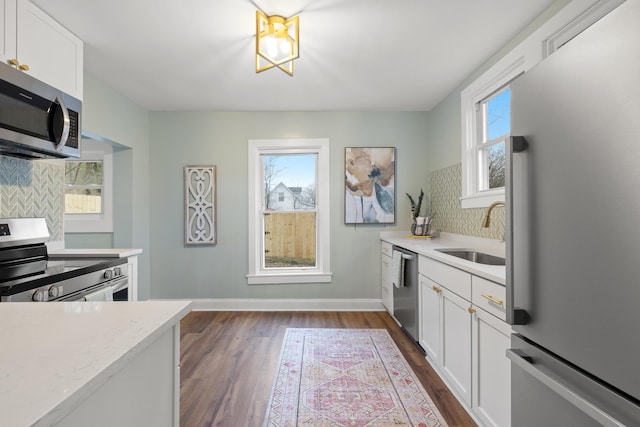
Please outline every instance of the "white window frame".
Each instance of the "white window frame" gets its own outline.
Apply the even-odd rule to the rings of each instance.
[[[249,284],[324,283],[330,283],[332,279],[332,274],[330,270],[330,190],[329,186],[330,178],[330,149],[329,138],[311,138],[309,139],[265,139],[248,141],[248,232],[249,262],[247,278]],[[261,156],[272,154],[317,154],[316,187],[316,212],[317,216],[316,239],[316,267],[296,269],[290,268],[282,269],[264,268],[262,262],[264,251],[263,206],[264,202],[263,191],[264,183],[261,162]]]
[[[623,0],[600,0],[595,2],[591,0],[574,0],[533,33],[462,91],[461,95],[462,177],[462,185],[461,208],[484,208],[497,201],[504,201],[504,188],[492,190],[479,191],[479,180],[477,152],[478,143],[481,143],[480,135],[477,109],[480,102],[507,85],[514,79],[550,55],[582,31],[625,1]]]
[[[81,158],[74,161],[102,161],[103,165],[103,182],[102,193],[103,213],[86,214],[64,213],[64,233],[102,233],[113,232],[113,152],[112,147],[107,144],[93,142],[90,140],[84,140]]]

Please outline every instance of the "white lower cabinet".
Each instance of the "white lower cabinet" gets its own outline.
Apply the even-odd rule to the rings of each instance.
[[[510,345],[510,337],[511,329],[509,325],[483,310],[477,309],[473,316],[472,329],[472,368],[473,376],[472,407],[474,412],[485,426],[510,426],[510,364],[505,354]]]
[[[420,260],[420,332],[419,342],[426,351],[427,359],[467,410],[481,426],[510,427],[510,364],[505,354],[510,342],[511,327],[505,322],[504,309],[504,286],[470,274],[421,255]]]
[[[383,241],[381,245],[381,298],[383,304],[389,313],[393,315],[393,295],[392,272],[392,245]]]
[[[443,295],[442,322],[442,336],[443,340],[442,363],[442,371],[449,385],[454,388],[458,395],[467,405],[471,406],[471,388],[472,384],[471,359],[471,339],[472,331],[470,307],[469,302],[445,288],[441,291]]]
[[[434,364],[441,365],[441,326],[442,288],[435,282],[423,275],[419,275],[420,289],[420,305],[421,309],[420,316],[419,343],[425,351],[428,359]]]
[[[151,342],[124,366],[110,375],[109,379],[54,425],[61,427],[110,426],[127,427],[152,426],[157,427],[179,427],[180,401],[180,375],[179,371],[180,353],[180,326],[178,322],[173,328],[166,330]]]

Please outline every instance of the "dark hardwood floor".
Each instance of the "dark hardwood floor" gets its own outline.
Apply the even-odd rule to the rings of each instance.
[[[181,321],[181,390],[180,427],[229,426],[261,426],[266,409],[286,328],[316,327],[321,328],[376,328],[387,329],[445,419],[450,426],[472,426],[476,425],[435,373],[425,359],[391,317],[385,312],[192,312]]]

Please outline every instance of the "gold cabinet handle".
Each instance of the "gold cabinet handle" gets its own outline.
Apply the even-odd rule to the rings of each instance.
[[[439,286],[433,285],[432,288],[435,292],[440,293],[442,290]]]
[[[472,307],[469,307],[468,310],[469,313],[472,314],[476,312],[476,309]]]
[[[24,64],[21,65],[17,59],[11,59],[7,62],[11,65],[23,71],[29,71],[29,69],[30,69],[28,65]]]
[[[501,300],[497,299],[490,295],[486,294],[481,294],[481,296],[494,303],[501,306],[503,305],[503,300]]]

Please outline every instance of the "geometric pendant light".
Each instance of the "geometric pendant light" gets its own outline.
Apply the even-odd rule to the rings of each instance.
[[[293,61],[299,57],[299,20],[297,16],[288,19],[278,15],[268,16],[259,10],[256,13],[256,73],[275,67],[279,68],[291,76],[293,76]]]

